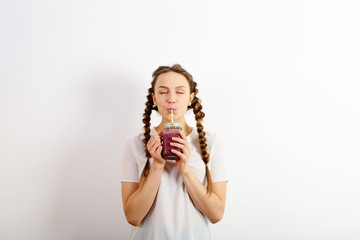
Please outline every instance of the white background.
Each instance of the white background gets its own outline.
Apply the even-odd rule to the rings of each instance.
[[[246,240],[281,239],[360,239],[359,217],[360,187],[360,93],[360,5],[358,1],[303,1],[267,1],[263,0],[245,1],[97,1],[93,0],[61,1],[0,1],[0,240],[69,240],[128,239],[130,228],[123,215],[119,174],[121,147],[126,137],[141,131],[145,99],[153,71],[160,65],[179,63],[192,74],[197,82],[206,115],[204,125],[207,130],[218,132],[226,143],[229,179],[226,211],[223,220],[212,227],[213,239],[242,239]],[[193,124],[193,115],[188,113],[188,121]],[[153,118],[153,125],[158,124],[159,116]]]

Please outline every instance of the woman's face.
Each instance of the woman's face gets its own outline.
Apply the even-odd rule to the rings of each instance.
[[[162,116],[163,120],[167,122],[171,122],[171,110],[173,110],[174,121],[176,121],[183,118],[187,110],[187,108],[191,103],[194,97],[194,93],[190,94],[190,89],[189,84],[185,77],[178,73],[170,71],[166,73],[160,74],[157,79],[154,89],[154,94],[152,95],[154,103],[157,105],[159,111]]]

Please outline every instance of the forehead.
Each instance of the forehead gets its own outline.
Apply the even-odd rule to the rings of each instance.
[[[168,72],[159,75],[156,81],[155,88],[156,89],[160,87],[158,86],[165,86],[170,88],[174,88],[179,86],[183,86],[187,89],[190,89],[189,84],[186,78],[181,74],[174,72]]]

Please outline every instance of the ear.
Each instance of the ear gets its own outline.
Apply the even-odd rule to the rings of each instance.
[[[195,93],[194,92],[190,94],[190,104],[188,105],[191,105],[195,96]]]
[[[154,94],[155,93],[151,93],[151,94],[153,101],[154,105],[156,102],[156,98]]]

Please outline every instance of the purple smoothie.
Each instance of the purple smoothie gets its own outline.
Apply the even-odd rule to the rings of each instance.
[[[171,149],[174,149],[178,151],[183,152],[178,148],[170,145],[170,142],[176,142],[172,140],[172,137],[179,137],[181,138],[179,133],[177,132],[165,132],[162,134],[163,142],[163,150],[162,155],[163,153],[163,158],[167,160],[180,160],[180,159],[177,155],[172,152],[171,153]]]

